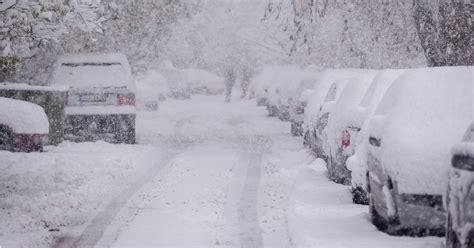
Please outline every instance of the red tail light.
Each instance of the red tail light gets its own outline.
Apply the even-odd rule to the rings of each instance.
[[[135,99],[133,95],[118,95],[117,98],[118,105],[124,105],[135,106]]]
[[[350,138],[350,133],[346,130],[344,130],[343,132],[342,130],[341,143],[342,148],[346,148],[350,146],[351,145],[350,140],[351,136]]]

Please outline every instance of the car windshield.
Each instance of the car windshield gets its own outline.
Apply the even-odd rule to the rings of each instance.
[[[452,162],[453,167],[458,169],[463,170],[474,171],[474,157],[465,155],[466,156],[458,155],[456,156],[454,156]]]

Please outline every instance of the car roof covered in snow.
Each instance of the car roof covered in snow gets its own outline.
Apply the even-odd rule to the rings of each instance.
[[[452,150],[452,153],[456,155],[464,155],[472,157],[474,157],[474,120],[470,125],[466,131],[462,141],[454,146]]]
[[[305,121],[306,125],[313,125],[316,118],[319,113],[320,106],[324,101],[329,89],[334,82],[338,80],[348,79],[364,75],[377,73],[375,70],[355,69],[327,69],[322,72],[319,76],[315,84],[314,88],[313,95],[311,96],[305,111]]]
[[[398,190],[402,193],[411,193],[442,194],[450,162],[450,151],[453,145],[457,143],[462,139],[466,127],[474,119],[474,77],[474,67],[442,67],[438,68],[426,68],[407,71],[396,80],[389,89],[376,111],[375,121],[376,125],[369,131],[380,134],[382,139],[381,153],[382,163],[387,172],[398,182]]]
[[[159,72],[155,70],[148,70],[143,73],[137,76],[136,78],[136,82],[137,88],[141,88],[140,89],[136,91],[152,89],[153,93],[159,92],[166,93],[169,91],[168,86],[167,79]]]
[[[58,57],[51,81],[52,84],[61,85],[66,85],[72,88],[78,88],[82,89],[86,88],[119,87],[126,87],[133,91],[135,90],[131,69],[128,60],[124,54],[116,53],[92,53],[90,54],[71,54]]]
[[[63,85],[52,85],[46,86],[36,85],[32,85],[24,83],[8,83],[4,82],[6,83],[0,83],[0,89],[5,90],[16,90],[37,91],[49,91],[64,92],[68,91],[68,87]]]
[[[49,123],[46,115],[43,108],[38,105],[29,102],[23,101],[0,97],[0,125],[5,125],[12,129],[14,133],[21,134],[49,134]]]

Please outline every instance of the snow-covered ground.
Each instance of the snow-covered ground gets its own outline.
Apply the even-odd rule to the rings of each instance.
[[[301,139],[290,136],[290,125],[267,117],[264,108],[258,108],[254,102],[240,102],[224,103],[224,97],[194,97],[189,101],[168,101],[161,104],[159,113],[139,112],[137,119],[138,145],[113,145],[102,142],[81,144],[65,143],[57,147],[47,147],[45,153],[28,154],[0,152],[0,247],[68,247],[72,246],[123,247],[149,246],[154,247],[329,247],[405,247],[440,248],[443,240],[439,238],[422,238],[392,237],[378,231],[369,223],[368,208],[351,204],[350,188],[327,181],[323,165],[303,149]]]

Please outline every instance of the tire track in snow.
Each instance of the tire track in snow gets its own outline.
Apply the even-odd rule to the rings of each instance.
[[[169,151],[153,166],[140,177],[132,183],[106,205],[104,209],[97,214],[89,223],[78,237],[67,235],[56,237],[56,241],[53,247],[56,248],[85,247],[94,247],[99,242],[108,226],[109,226],[121,210],[134,195],[145,185],[154,179],[171,160],[187,149],[186,147],[175,150]]]
[[[241,247],[250,248],[261,247],[263,246],[262,231],[259,224],[258,217],[257,201],[259,184],[260,184],[260,170],[259,166],[261,160],[262,154],[249,154],[250,158],[244,188],[242,192],[240,203],[238,210],[240,229],[240,241]]]
[[[238,211],[240,230],[240,246],[246,248],[254,248],[263,247],[263,243],[262,230],[259,223],[258,202],[258,191],[260,186],[261,176],[261,168],[260,168],[263,155],[268,151],[271,145],[271,141],[265,137],[261,136],[257,136],[249,139],[249,137],[241,137],[242,146],[245,154],[248,159],[247,172],[244,187],[242,191]]]

